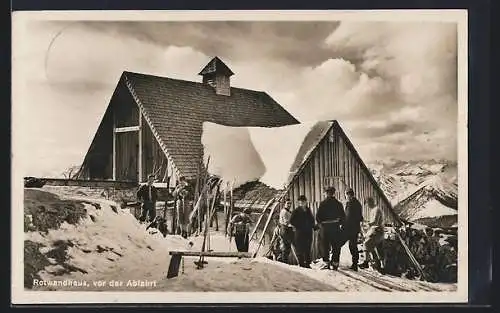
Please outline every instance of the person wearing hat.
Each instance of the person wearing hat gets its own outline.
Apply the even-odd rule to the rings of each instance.
[[[279,214],[279,221],[278,221],[280,245],[280,254],[278,260],[285,263],[288,263],[288,258],[290,254],[291,250],[291,246],[293,239],[293,229],[290,223],[291,211],[291,200],[286,198],[284,205]]]
[[[136,194],[138,201],[141,201],[142,203],[141,215],[139,219],[141,222],[145,222],[147,218],[149,222],[154,222],[156,215],[156,211],[157,189],[153,184],[155,179],[155,175],[153,174],[148,175],[148,179],[147,183],[140,186]]]
[[[347,240],[352,258],[352,264],[350,268],[351,269],[357,272],[358,268],[359,255],[358,246],[358,237],[361,230],[361,222],[363,221],[362,208],[361,204],[355,196],[354,192],[352,188],[348,188],[345,193],[346,198],[347,200],[345,210],[346,215],[344,229],[344,239]]]
[[[251,211],[249,208],[245,208],[243,211],[235,215],[231,220],[229,226],[230,232],[233,237],[234,235],[236,245],[238,252],[248,252],[249,248],[249,240],[250,226],[252,223],[250,216]]]
[[[324,189],[326,198],[319,205],[316,216],[316,220],[320,226],[320,238],[322,250],[322,257],[325,264],[322,269],[331,269],[338,270],[341,248],[344,242],[342,231],[345,220],[345,214],[342,203],[339,202],[335,197],[335,188],[331,187],[328,187]],[[331,260],[330,257],[330,250],[331,252]]]
[[[314,217],[311,210],[307,205],[307,198],[302,195],[298,197],[298,206],[292,213],[290,217],[290,223],[294,228],[294,245],[296,248],[296,252],[300,267],[310,268],[311,258],[311,250],[313,234],[313,231],[315,227]]]

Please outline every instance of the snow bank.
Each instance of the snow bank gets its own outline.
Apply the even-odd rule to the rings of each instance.
[[[249,127],[250,136],[254,146],[265,164],[266,170],[265,174],[260,179],[260,181],[276,189],[283,189],[289,177],[291,168],[294,162],[298,152],[305,138],[316,123],[307,123],[303,124],[269,128]]]
[[[140,225],[133,216],[114,206],[113,202],[102,200],[92,200],[85,198],[85,206],[88,216],[75,225],[64,223],[57,229],[51,229],[47,233],[36,231],[25,233],[25,240],[34,243],[36,248],[50,262],[37,274],[44,280],[84,280],[90,283],[84,290],[80,287],[37,287],[36,290],[55,289],[59,290],[116,291],[122,290],[137,291],[143,290],[166,291],[342,291],[418,290],[423,291],[438,287],[434,285],[387,277],[379,277],[375,280],[364,274],[350,272],[346,269],[350,264],[350,257],[347,245],[342,248],[341,263],[342,267],[339,272],[310,270],[275,262],[261,257],[252,260],[224,258],[207,258],[208,263],[203,270],[197,270],[194,263],[199,257],[185,257],[178,277],[166,280],[166,273],[170,259],[168,252],[172,250],[190,250],[199,251],[203,240],[202,236],[184,239],[179,236],[169,236],[165,238],[158,233],[147,232],[144,225]],[[209,248],[215,251],[235,251],[235,244],[222,234],[210,233]],[[154,287],[132,288],[124,285],[118,288],[107,285],[97,286],[91,282],[99,280],[108,282],[113,281],[142,280],[155,281]],[[252,241],[250,249],[255,252],[256,242]],[[442,285],[447,288],[454,288],[454,285]],[[261,252],[266,251],[265,247],[261,247]],[[31,260],[25,260],[25,265]]]
[[[37,273],[41,279],[50,280],[65,278],[74,279],[98,280],[107,277],[114,279],[143,279],[147,277],[160,280],[165,277],[169,258],[168,251],[174,249],[186,249],[187,241],[179,236],[169,236],[165,238],[158,232],[154,234],[147,234],[145,226],[138,223],[137,219],[125,210],[119,209],[116,203],[100,199],[94,199],[84,198],[87,215],[76,224],[63,223],[58,229],[51,229],[46,233],[38,231],[25,232],[25,242],[31,242],[41,245],[40,252],[47,257],[51,265],[46,267]],[[34,260],[25,260],[26,265]],[[78,197],[73,201],[81,201]],[[148,266],[141,266],[141,264],[148,264]]]
[[[227,181],[235,181],[235,187],[249,181],[258,180],[276,189],[282,189],[287,182],[293,163],[302,144],[316,122],[279,127],[231,127],[205,122],[203,126],[202,142],[206,158],[210,155],[209,172],[218,176]]]
[[[264,175],[266,168],[258,153],[252,143],[248,129],[244,127],[230,127],[208,122],[203,123],[202,143],[204,148],[205,165],[208,160],[208,172],[218,176],[224,181],[233,183],[233,189],[249,181],[253,181],[258,179]]]

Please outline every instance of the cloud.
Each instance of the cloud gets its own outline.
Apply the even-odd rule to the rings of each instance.
[[[93,22],[40,22],[30,24],[25,42],[26,49],[13,53],[22,66],[17,69],[30,91],[23,98],[23,118],[26,148],[45,161],[44,167],[52,166],[50,162],[57,162],[62,170],[81,161],[81,154],[85,153],[121,74],[124,70],[195,81],[202,81],[197,74],[213,55],[219,55],[236,74],[232,78],[232,86],[265,91],[299,119],[305,121],[313,119],[337,119],[366,161],[389,157],[398,159],[438,157],[456,158],[457,77],[456,52],[456,25],[447,23],[255,22]],[[56,114],[62,122],[54,124],[52,114]],[[49,159],[57,148],[58,161]],[[49,142],[42,138],[56,138]]]
[[[332,53],[330,49],[322,44],[322,40],[340,24],[338,21],[300,22],[279,21],[247,22],[230,21],[180,22],[83,22],[86,27],[110,34],[114,36],[119,35],[137,39],[143,42],[163,47],[171,45],[190,47],[208,56],[218,56],[238,62],[251,60],[274,59],[296,66],[308,65],[320,63]]]
[[[414,157],[412,158],[443,156],[456,159],[457,78],[457,59],[456,25],[451,23],[429,23],[343,22],[323,41],[335,54],[343,57],[328,59],[319,65],[307,68],[298,76],[295,94],[283,94],[295,113],[303,120],[314,119],[337,119],[352,128],[348,131],[359,143],[358,148],[366,151],[365,158],[371,159],[392,153],[401,158]],[[404,124],[408,131],[406,135],[402,135],[401,128]],[[380,142],[369,144],[371,148],[360,147],[375,140]],[[425,149],[412,149],[425,143]],[[380,128],[370,123],[378,123],[384,125]],[[425,140],[421,141],[419,135],[425,135]],[[383,137],[392,139],[385,142]]]
[[[364,123],[355,128],[352,132],[355,138],[368,138],[379,139],[383,137],[398,135],[407,135],[412,133],[413,128],[407,123],[397,123],[380,122],[376,123]]]
[[[84,82],[109,84],[114,85],[124,70],[162,76],[193,78],[196,74],[195,68],[199,67],[200,62],[208,62],[208,57],[188,47],[178,47],[174,46],[162,47],[145,43],[133,38],[114,37],[108,33],[100,33],[92,32],[83,26],[75,25],[76,27],[69,28],[56,39],[48,53],[46,70],[49,81],[55,83],[62,81],[80,83]]]
[[[26,160],[27,171],[32,174],[47,173],[47,169],[57,169],[53,174],[58,174],[67,167],[81,163],[108,104],[120,75],[125,70],[183,79],[196,80],[200,64],[208,62],[209,57],[189,47],[178,47],[174,46],[162,47],[141,42],[133,38],[112,36],[112,34],[95,32],[80,24],[48,23],[32,23],[28,29],[32,35],[33,40],[22,50],[15,51],[14,55],[24,64],[18,68],[20,86],[25,86],[20,103],[15,103],[13,120],[22,139],[19,143],[20,151],[28,151],[38,161]]]

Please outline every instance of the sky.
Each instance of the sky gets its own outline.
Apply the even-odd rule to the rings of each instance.
[[[455,23],[429,22],[360,22],[346,21],[300,22],[182,22],[38,21],[25,24],[22,49],[13,50],[13,70],[15,81],[22,85],[22,92],[14,93],[13,118],[17,133],[14,152],[28,152],[24,175],[43,176],[58,176],[68,167],[81,164],[122,72],[131,71],[194,81],[202,81],[197,74],[213,56],[218,56],[236,73],[231,79],[232,86],[265,91],[300,121],[337,119],[366,163],[388,159],[414,160],[435,158],[457,160],[457,28]]]

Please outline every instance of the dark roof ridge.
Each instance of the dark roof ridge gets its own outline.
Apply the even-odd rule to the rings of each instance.
[[[168,77],[164,76],[160,76],[151,74],[135,72],[131,71],[123,71],[121,76],[129,74],[136,75],[148,76],[154,78],[165,79],[194,84],[199,85],[208,86],[208,85],[201,82],[194,81],[182,79]],[[231,86],[231,89],[261,93],[266,95],[269,96],[266,92],[261,90],[257,90]]]

